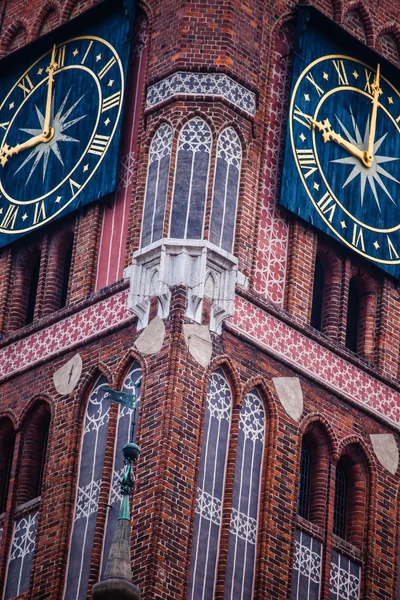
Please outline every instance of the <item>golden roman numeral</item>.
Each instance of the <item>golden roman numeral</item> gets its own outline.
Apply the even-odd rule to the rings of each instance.
[[[91,40],[86,51],[82,59],[81,64],[84,64],[88,55],[93,44],[93,40],[92,42]]]
[[[70,178],[69,181],[72,194],[73,195],[75,195],[79,190],[82,186],[74,181]]]
[[[102,112],[104,112],[113,108],[119,105],[121,94],[121,92],[119,91],[109,97],[104,99],[103,102],[102,108]]]
[[[0,225],[1,228],[5,228],[6,229],[10,227],[12,230],[15,226],[15,222],[17,217],[19,207],[15,205],[11,204],[10,204],[4,217]]]
[[[66,45],[62,45],[64,46],[59,47],[58,52],[57,50],[56,61],[57,63],[60,68],[64,66],[65,62]]]
[[[32,90],[35,87],[27,74],[22,80],[22,82],[18,84],[18,87],[22,89],[24,94],[24,98],[26,98]]]
[[[389,237],[390,236],[387,236],[388,245],[390,256],[390,258],[392,261],[394,256],[397,259],[399,259],[399,255]]]
[[[88,153],[94,154],[100,156],[103,154],[110,138],[110,136],[106,136],[98,134],[96,134],[88,151]]]
[[[348,80],[343,60],[337,60],[339,61],[332,60],[333,64],[337,72],[338,77],[338,81],[340,85],[348,85]]]
[[[293,115],[293,118],[303,125],[309,129],[311,129],[311,126],[309,120],[309,115],[307,115],[300,110],[296,104]]]
[[[321,211],[324,215],[328,215],[328,220],[332,223],[333,218],[336,208],[336,204],[334,200],[327,191],[317,203]]]
[[[373,81],[371,80],[372,72],[366,69],[364,69],[365,71],[366,85],[365,83],[364,91],[366,91],[370,94],[372,95],[372,85]]]
[[[311,73],[309,73],[306,77],[306,78],[315,88],[317,92],[319,97],[320,97],[324,94],[324,90],[316,83]]]
[[[10,123],[11,122],[3,122],[5,123],[0,123],[0,127],[4,129],[5,131]]]
[[[365,247],[362,228],[360,227],[355,223],[354,222],[353,228],[352,245],[357,248],[360,246],[362,251],[365,252]]]
[[[102,69],[98,74],[99,79],[102,79],[112,67],[116,64],[116,60],[115,57],[112,57],[108,62]]]
[[[315,157],[312,149],[296,149],[297,158],[299,163],[302,170],[306,171],[303,177],[307,178],[314,173],[317,169]]]
[[[37,224],[40,220],[45,220],[46,218],[45,205],[43,200],[42,202],[37,203],[34,207],[34,211],[33,224]]]

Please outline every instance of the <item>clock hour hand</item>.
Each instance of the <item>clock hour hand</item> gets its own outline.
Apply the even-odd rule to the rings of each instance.
[[[47,137],[43,133],[29,139],[25,142],[12,147],[5,143],[0,149],[0,163],[3,168],[8,161],[8,158],[13,155],[17,154],[21,151],[34,147],[39,144],[48,141]]]
[[[346,150],[365,164],[365,157],[366,151],[363,151],[353,144],[345,139],[339,134],[332,130],[331,124],[327,118],[322,122],[316,120],[311,117],[308,117],[310,122],[321,132],[325,143],[329,141],[334,141],[344,148]]]
[[[54,44],[50,63],[46,71],[48,74],[47,92],[46,105],[45,115],[43,127],[43,135],[46,139],[45,141],[49,142],[53,138],[54,134],[54,129],[50,127],[51,119],[51,113],[52,99],[54,80],[54,72],[59,66],[55,60],[56,48],[56,44]]]
[[[372,105],[372,109],[368,142],[368,145],[366,153],[366,159],[364,162],[368,167],[372,166],[374,158],[373,153],[376,130],[376,126],[377,112],[379,101],[379,97],[382,93],[382,89],[380,87],[380,65],[378,62],[376,73],[373,84],[371,86],[373,94]]]

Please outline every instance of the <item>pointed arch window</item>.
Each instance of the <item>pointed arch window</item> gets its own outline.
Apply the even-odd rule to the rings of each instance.
[[[339,461],[336,467],[335,494],[334,501],[334,516],[333,533],[338,536],[344,539],[346,538],[347,512],[348,504],[348,489],[346,473],[344,468],[340,461]]]
[[[144,209],[142,228],[141,247],[146,246],[162,238],[163,233],[164,217],[169,175],[172,139],[172,130],[170,126],[164,123],[158,129],[154,135],[150,145]]]
[[[219,368],[212,373],[209,380],[207,393],[205,418],[197,496],[189,580],[188,600],[200,600],[204,598],[212,598],[214,593],[216,567],[221,526],[222,508],[228,447],[231,419],[232,396],[230,387],[223,370]]]
[[[98,505],[98,501],[102,477],[108,429],[110,402],[103,401],[105,393],[104,387],[108,384],[107,380],[102,374],[93,387],[88,399],[85,416],[80,457],[81,456],[76,494],[75,511],[69,550],[69,559],[64,600],[86,600]]]
[[[203,119],[196,117],[187,122],[179,135],[172,209],[170,231],[170,237],[178,239],[201,239],[203,234],[205,206],[207,191],[212,138],[210,129]]]
[[[86,600],[91,566],[100,491],[105,476],[103,475],[106,445],[114,446],[114,456],[113,475],[109,494],[108,509],[104,534],[98,542],[103,547],[102,558],[102,572],[105,567],[106,561],[113,537],[121,500],[118,483],[124,467],[121,449],[130,438],[134,416],[138,417],[139,401],[135,411],[125,406],[118,406],[117,424],[111,429],[117,432],[115,438],[111,439],[109,429],[110,399],[105,397],[105,388],[108,384],[107,380],[102,374],[94,385],[87,404],[81,450],[74,518],[71,537],[64,600]],[[123,383],[122,390],[131,394],[142,373],[139,365],[136,361],[128,371]]]
[[[7,568],[7,575],[4,596],[4,600],[9,600],[27,591],[29,587],[35,549],[39,509],[39,503],[42,487],[50,421],[50,411],[46,402],[40,402],[31,411],[23,428],[23,450],[18,482],[17,504],[19,509],[23,509],[22,513],[15,517],[12,539]]]
[[[253,596],[259,505],[265,434],[265,410],[261,398],[255,389],[246,395],[240,415],[238,442],[236,457],[232,509],[230,527],[224,599],[229,600],[240,598],[244,600],[251,600]]]
[[[222,131],[218,139],[216,167],[214,182],[213,199],[210,229],[210,241],[216,245],[231,253],[233,248],[236,219],[242,156],[242,146],[238,135],[232,127],[228,127]]]
[[[309,519],[309,500],[310,490],[311,460],[309,448],[303,438],[300,467],[300,474],[298,498],[298,514],[305,519]]]

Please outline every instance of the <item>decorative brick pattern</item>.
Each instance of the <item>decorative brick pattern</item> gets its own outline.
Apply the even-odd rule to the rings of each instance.
[[[274,355],[287,361],[304,372],[354,401],[398,425],[400,424],[400,394],[344,359],[292,328],[273,316],[240,297],[236,295],[235,314],[229,321],[231,327],[263,347]]]
[[[210,97],[214,99],[218,98],[222,98],[249,115],[254,117],[256,110],[256,99],[255,94],[226,75],[219,73],[202,73],[178,72],[160,81],[148,88],[146,102],[146,110],[153,108],[163,102],[177,96],[197,96]]]

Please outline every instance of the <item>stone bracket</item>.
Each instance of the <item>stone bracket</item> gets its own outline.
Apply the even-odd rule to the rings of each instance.
[[[206,296],[212,300],[211,310],[210,329],[217,333],[221,333],[223,321],[234,314],[234,303],[235,287],[238,277],[237,260],[234,256],[205,240],[180,240],[167,238],[158,241],[134,253],[131,266],[124,270],[124,277],[130,279],[130,290],[128,300],[128,307],[138,318],[138,331],[147,326],[149,319],[150,301],[152,297],[158,297],[159,301],[158,315],[163,319],[168,317],[170,308],[171,288],[177,285],[187,286],[187,303],[186,316],[197,323],[201,323],[203,300]]]

